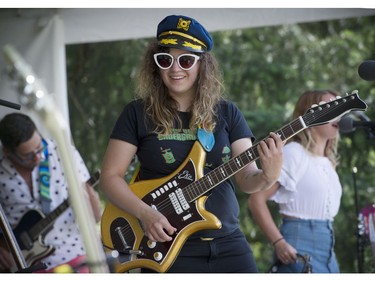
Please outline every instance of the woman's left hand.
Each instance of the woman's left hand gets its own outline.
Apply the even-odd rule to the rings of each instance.
[[[271,131],[270,137],[260,142],[257,148],[259,155],[260,162],[264,177],[265,177],[266,181],[270,183],[270,185],[276,182],[280,176],[283,158],[282,160],[282,152],[283,142],[280,137],[280,136],[272,132]]]

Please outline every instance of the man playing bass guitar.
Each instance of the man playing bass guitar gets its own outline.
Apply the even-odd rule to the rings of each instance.
[[[52,221],[50,227],[42,232],[43,241],[35,241],[41,244],[37,249],[45,249],[45,252],[29,253],[33,255],[40,255],[33,262],[39,261],[45,264],[47,272],[51,272],[57,266],[63,264],[78,265],[84,260],[85,252],[84,245],[81,238],[73,211],[65,202],[68,197],[68,187],[61,159],[55,142],[51,139],[46,139],[41,136],[34,123],[28,116],[18,113],[12,113],[5,116],[0,122],[0,138],[2,146],[0,150],[0,201],[10,225],[14,228],[19,225],[26,214],[32,210],[38,211],[47,216],[61,208],[61,212]],[[98,193],[88,184],[82,184],[86,191],[87,197],[92,206],[96,221],[99,221],[101,214],[101,207]],[[13,259],[8,249],[0,247],[0,271],[11,271]],[[89,179],[89,173],[78,151],[73,147],[75,160],[80,178],[83,183]],[[21,249],[28,247],[34,243],[32,234],[22,241]],[[87,268],[77,271],[86,272]]]

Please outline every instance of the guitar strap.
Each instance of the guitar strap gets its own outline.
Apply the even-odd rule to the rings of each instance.
[[[50,204],[51,200],[50,195],[50,177],[48,151],[48,147],[47,142],[43,139],[42,138],[42,143],[45,148],[43,152],[43,156],[44,156],[39,166],[39,177],[40,191],[42,210],[44,214],[48,214],[50,211]]]

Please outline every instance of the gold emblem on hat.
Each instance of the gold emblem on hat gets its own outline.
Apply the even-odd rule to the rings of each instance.
[[[177,35],[186,38],[195,42],[201,45],[206,47],[207,48],[206,44],[194,37],[182,32],[176,31],[168,31],[164,32],[163,31],[160,35],[159,33],[159,38],[164,36]],[[167,39],[161,39],[160,43],[164,43],[165,41],[163,40],[169,40]],[[173,44],[175,43],[166,42],[166,44]],[[172,40],[178,40],[176,39],[169,39]]]
[[[188,31],[190,27],[191,20],[184,20],[183,18],[179,18],[178,24],[177,25],[177,29],[182,29],[186,31]]]
[[[162,44],[169,45],[176,45],[178,44],[177,39],[164,39],[160,40],[161,45]]]

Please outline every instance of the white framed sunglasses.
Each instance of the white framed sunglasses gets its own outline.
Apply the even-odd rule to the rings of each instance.
[[[181,54],[176,58],[178,66],[183,70],[189,70],[193,68],[199,60],[200,56],[193,54]],[[154,53],[154,58],[155,62],[160,69],[166,70],[170,68],[173,64],[175,59],[171,54],[167,53],[156,53],[155,55]]]

